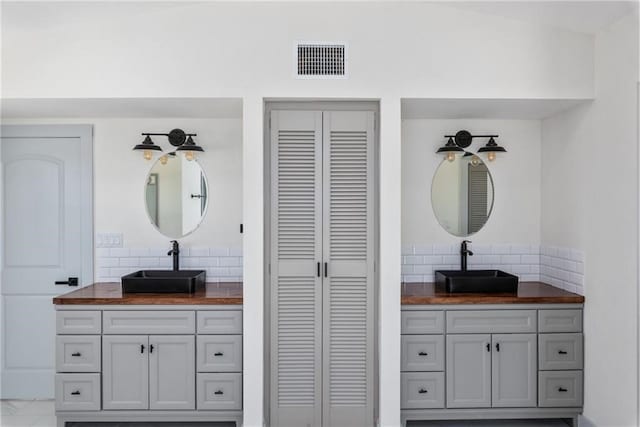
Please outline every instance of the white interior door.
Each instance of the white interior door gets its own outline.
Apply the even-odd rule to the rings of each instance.
[[[66,281],[71,277],[77,277],[80,285],[90,284],[93,278],[92,199],[92,131],[90,126],[3,126],[1,130],[2,186],[2,341],[1,398],[53,398],[55,321],[52,297],[76,288],[56,285],[55,281]]]

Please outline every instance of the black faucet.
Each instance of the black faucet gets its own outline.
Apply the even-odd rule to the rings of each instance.
[[[179,248],[179,244],[177,240],[173,240],[172,242],[171,240],[172,245],[172,249],[166,254],[172,256],[173,264],[173,271],[179,271],[179,255],[180,251]]]
[[[463,240],[461,244],[460,252],[461,260],[461,270],[463,271],[467,271],[467,256],[473,256],[473,252],[467,249],[467,243],[471,243],[473,242],[467,240]]]

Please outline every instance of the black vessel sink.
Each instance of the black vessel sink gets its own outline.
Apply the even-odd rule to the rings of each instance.
[[[436,286],[443,288],[450,293],[517,293],[518,283],[518,277],[500,270],[470,270],[466,271],[454,270],[440,270],[435,272],[435,278]]]
[[[122,287],[123,293],[192,293],[199,289],[204,287],[206,279],[206,271],[202,270],[182,270],[178,271],[166,270],[141,270],[121,277]]]

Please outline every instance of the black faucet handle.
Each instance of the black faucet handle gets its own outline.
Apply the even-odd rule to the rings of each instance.
[[[463,242],[463,244],[468,243],[472,243],[472,241],[468,240],[463,240],[462,244]]]

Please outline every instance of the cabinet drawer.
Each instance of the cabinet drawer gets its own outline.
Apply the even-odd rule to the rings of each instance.
[[[79,374],[56,374],[55,379],[55,394],[56,398],[55,407],[57,411],[87,411],[100,410],[100,374],[96,373],[90,374]]]
[[[583,368],[583,339],[582,334],[539,334],[539,370],[574,370]]]
[[[582,332],[582,310],[578,309],[572,310],[539,310],[539,332]]]
[[[93,335],[83,336],[79,335],[73,336],[56,336],[56,372],[101,372],[101,340],[99,335]]]
[[[56,311],[56,324],[57,334],[100,334],[102,331],[101,316],[101,311]]]
[[[401,338],[401,371],[444,371],[444,335],[403,335]]]
[[[242,311],[221,310],[217,311],[197,311],[197,329],[199,334],[242,334]]]
[[[119,334],[123,335],[130,334],[193,334],[195,331],[195,313],[192,311],[103,311],[103,328],[104,334]]]
[[[582,406],[583,398],[582,399],[583,387],[582,371],[541,371],[539,374],[539,407],[578,407]]]
[[[424,372],[422,373],[401,373],[401,409],[443,408],[444,408],[444,372]]]
[[[536,310],[493,310],[489,311],[471,310],[463,311],[448,311],[446,314],[447,333],[455,334],[460,333],[536,333],[536,314]]]
[[[197,338],[197,368],[198,372],[242,372],[242,335],[199,335]]]
[[[238,373],[205,373],[197,375],[197,410],[242,410],[242,374]]]
[[[444,311],[401,311],[401,334],[437,334],[444,333]]]

